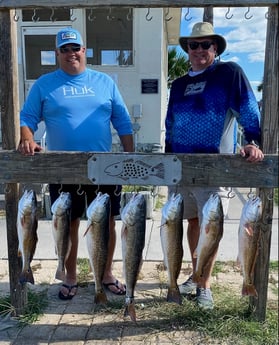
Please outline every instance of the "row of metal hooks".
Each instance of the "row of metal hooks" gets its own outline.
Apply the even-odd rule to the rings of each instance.
[[[247,192],[247,197],[248,199],[252,199],[255,198],[256,194],[256,191],[251,186],[248,193]],[[228,198],[230,199],[234,198],[236,194],[234,193],[233,188],[229,188],[227,195]],[[273,190],[269,190],[266,196],[267,199],[271,201],[274,199],[273,194]],[[84,194],[84,189],[83,191],[82,186],[81,183],[78,187],[77,192],[78,195],[80,195]],[[155,193],[156,187],[157,186],[151,186],[151,194],[152,196],[156,196],[156,191]],[[4,188],[4,192],[5,194],[10,192],[7,185],[4,183],[3,182]],[[116,188],[114,192],[116,196],[120,194],[118,188]],[[27,190],[27,186],[23,185],[22,188],[22,189],[24,192],[26,188]],[[100,186],[98,186],[95,193],[97,194],[99,191]],[[59,190],[59,192],[61,192],[63,188],[63,187],[62,183],[61,186]],[[42,186],[42,192],[44,189],[43,184]],[[136,186],[134,186],[134,190],[136,191]]]
[[[33,10],[32,20],[33,22],[37,22],[41,19],[37,15],[37,10],[35,7]],[[244,18],[248,20],[252,19],[253,16],[250,11],[250,7],[248,7],[246,12],[244,14]],[[190,17],[190,8],[187,8],[186,12],[184,16],[184,20],[189,21],[193,20],[191,15]],[[232,8],[228,7],[227,11],[225,14],[225,18],[229,20],[233,18],[233,13],[230,12]],[[92,7],[88,16],[88,20],[93,22],[96,18],[96,16],[94,16],[94,10]],[[50,17],[50,21],[54,22],[58,19],[56,18],[55,17],[55,8],[52,8],[51,11]],[[148,7],[147,12],[145,17],[147,21],[150,21],[154,18],[152,17],[150,7],[149,9]],[[109,11],[107,16],[107,20],[110,21],[114,20],[115,18],[112,13],[112,8],[109,8]],[[15,22],[18,22],[20,17],[19,16],[17,12],[17,9],[15,7],[13,18]],[[128,12],[126,17],[128,21],[132,20],[132,8],[129,8]],[[170,11],[168,7],[165,16],[165,20],[168,21],[172,20],[172,18],[169,14]],[[73,15],[73,10],[71,7],[70,12],[70,19],[73,23],[77,18]],[[268,19],[268,11],[265,15],[265,18]]]

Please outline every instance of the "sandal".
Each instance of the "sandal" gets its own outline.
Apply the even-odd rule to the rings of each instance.
[[[58,296],[61,300],[67,300],[71,299],[76,295],[78,286],[77,284],[73,285],[62,284],[62,288],[63,287],[65,288],[69,290],[68,291],[67,295],[64,295],[61,290],[59,291]]]
[[[115,282],[109,283],[103,283],[104,287],[108,289],[111,293],[118,295],[125,295],[126,293],[126,287],[124,284],[123,286],[125,290],[121,290],[121,288],[119,286],[119,282],[117,279]],[[117,291],[116,291],[110,288],[110,286],[113,286],[117,288],[119,290]]]

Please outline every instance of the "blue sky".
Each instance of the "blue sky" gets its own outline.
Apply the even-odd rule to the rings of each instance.
[[[231,7],[228,16],[233,15],[231,19],[227,19],[226,14],[229,8],[214,8],[214,15],[213,20],[215,32],[224,36],[227,42],[227,48],[220,58],[224,61],[234,61],[242,67],[248,78],[255,93],[256,98],[260,101],[262,94],[257,92],[257,86],[262,82],[264,70],[265,45],[267,21],[265,17],[268,8],[264,7],[250,7],[249,12],[247,7],[243,7],[239,8]],[[189,35],[195,23],[203,20],[203,8],[190,8],[186,18],[192,20],[185,20],[185,15],[188,11],[185,7],[182,11],[181,28],[180,36]],[[245,19],[245,13],[247,17],[253,16],[250,19]]]

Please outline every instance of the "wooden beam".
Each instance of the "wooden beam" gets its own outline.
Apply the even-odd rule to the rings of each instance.
[[[278,66],[279,62],[278,43],[278,8],[271,6],[268,11],[268,18],[266,40],[266,47],[263,89],[263,106],[262,131],[262,137],[263,151],[267,153],[276,153],[278,146],[278,115],[279,111],[278,80]],[[259,194],[263,202],[261,226],[261,233],[259,247],[259,253],[255,269],[255,286],[259,295],[258,299],[250,297],[250,302],[256,318],[259,321],[264,321],[266,317],[266,312],[269,272],[270,250],[272,231],[273,205],[274,207],[273,193],[273,189],[264,188],[260,188]]]
[[[13,19],[11,10],[0,11],[0,62],[0,89],[2,128],[2,133],[3,149],[15,149],[19,140],[19,120],[18,116],[19,110],[18,80],[17,55],[16,24]],[[5,194],[6,221],[7,229],[7,242],[9,262],[10,290],[11,302],[15,309],[15,314],[18,315],[22,313],[27,301],[27,290],[26,286],[22,286],[18,281],[18,277],[21,270],[20,260],[18,257],[18,243],[16,219],[17,219],[17,204],[14,200],[18,200],[18,187],[17,183],[7,183],[5,190],[10,192]]]
[[[0,151],[0,183],[14,183],[18,182],[25,183],[70,183],[81,184],[92,183],[88,177],[88,161],[94,154],[97,155],[100,162],[113,159],[117,162],[122,159],[132,158],[137,161],[148,154],[126,153],[54,152],[38,153],[33,156],[24,156],[15,151]],[[177,158],[181,161],[182,171],[180,184],[191,186],[217,186],[240,187],[261,187],[272,188],[278,186],[278,157],[276,154],[272,155],[267,155],[263,161],[258,163],[252,164],[239,155],[203,154],[176,154]],[[164,158],[167,154],[161,153],[157,153],[153,156]],[[124,179],[122,184],[136,184],[125,180]],[[138,183],[148,185],[148,180],[142,181],[145,183]],[[150,165],[152,165],[152,155],[150,155]],[[111,184],[114,184],[113,179]],[[164,185],[163,180],[161,185]]]
[[[245,7],[249,6],[256,7],[267,7],[273,5],[278,5],[278,0],[226,0],[222,1],[216,0],[199,0],[201,1],[193,0],[51,0],[47,1],[43,0],[0,0],[0,8],[12,9],[16,8],[20,9],[31,8],[52,8],[67,7],[78,8],[101,7],[112,7],[116,6],[133,7],[156,8],[170,7],[174,8],[177,7],[204,7],[208,6],[219,7]]]

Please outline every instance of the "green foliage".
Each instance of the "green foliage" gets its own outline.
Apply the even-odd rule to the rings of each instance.
[[[168,88],[170,88],[173,81],[179,77],[180,77],[186,74],[190,67],[190,63],[187,59],[184,52],[177,52],[176,48],[170,48],[168,52]]]

